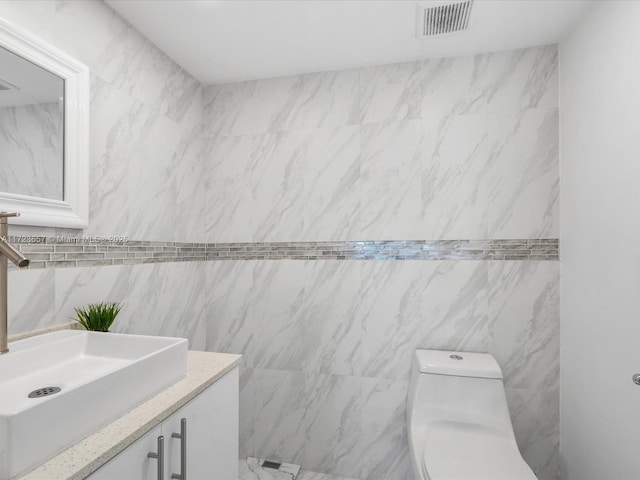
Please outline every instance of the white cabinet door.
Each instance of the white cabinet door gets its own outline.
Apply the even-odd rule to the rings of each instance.
[[[157,453],[157,443],[158,437],[162,435],[160,426],[157,426],[88,477],[89,480],[158,480],[157,470],[159,466],[158,460],[146,457],[149,452]]]
[[[238,368],[235,368],[163,422],[162,431],[167,445],[165,479],[171,479],[173,474],[181,474],[181,439],[172,437],[172,434],[181,434],[181,420],[186,418],[186,480],[238,480],[238,460],[239,415],[239,387]]]
[[[239,369],[236,367],[202,393],[118,455],[90,476],[88,480],[157,480],[158,459],[148,458],[148,452],[157,453],[158,437],[162,435],[164,439],[164,480],[170,480],[173,474],[181,475],[181,438],[172,438],[172,434],[181,434],[181,420],[186,418],[186,480],[238,480],[239,400]]]

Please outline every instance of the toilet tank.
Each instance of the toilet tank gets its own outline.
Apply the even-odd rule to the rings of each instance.
[[[513,437],[513,432],[502,379],[502,372],[494,357],[488,354],[432,350],[416,350],[411,376],[407,410],[409,425],[428,429],[429,424],[436,421],[447,421],[473,423],[493,428]]]

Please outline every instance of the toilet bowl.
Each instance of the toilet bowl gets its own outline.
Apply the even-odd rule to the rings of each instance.
[[[416,350],[411,377],[407,410],[409,441],[415,480],[536,480],[536,476],[521,456],[515,438],[509,414],[500,368],[495,359],[489,354],[427,350]]]

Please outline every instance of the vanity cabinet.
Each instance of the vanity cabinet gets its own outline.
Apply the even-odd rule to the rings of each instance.
[[[238,367],[236,367],[216,382],[88,477],[89,480],[151,480],[179,478],[183,480],[236,480],[238,476],[239,398],[238,393],[239,386]],[[158,437],[163,437],[164,454],[162,459],[150,458],[149,453],[158,453]],[[186,429],[186,448],[183,448],[181,435]],[[186,477],[180,476],[186,466]],[[161,467],[163,476],[159,476],[158,467]],[[187,454],[183,458],[183,451]]]

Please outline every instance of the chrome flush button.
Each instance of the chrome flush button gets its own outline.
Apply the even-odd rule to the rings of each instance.
[[[637,373],[633,375],[632,380],[636,385],[640,385],[640,373]]]
[[[463,360],[463,357],[459,355],[455,354],[453,354],[449,356],[451,359],[458,360]]]

